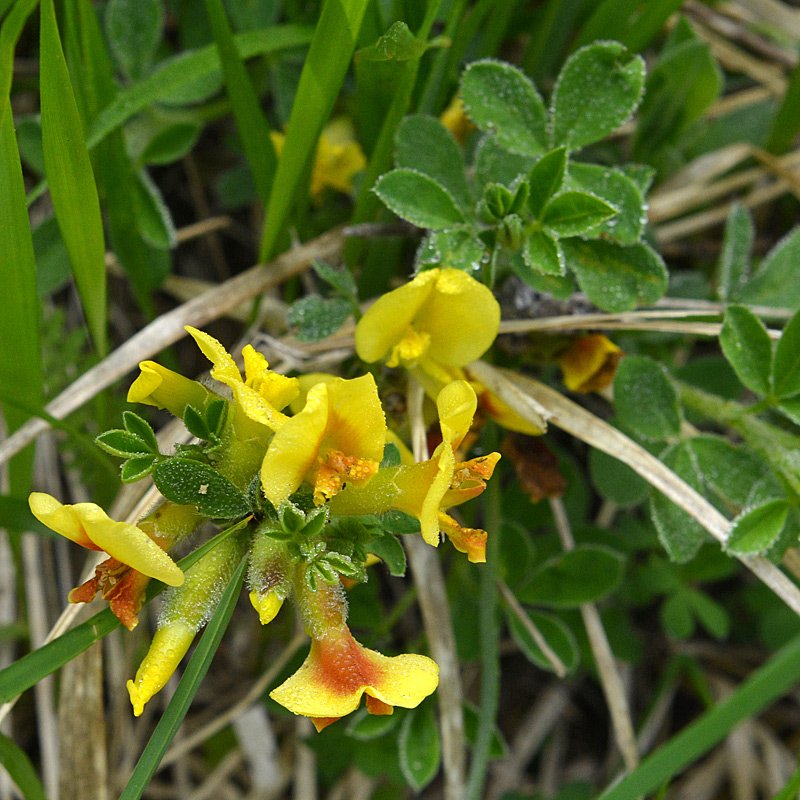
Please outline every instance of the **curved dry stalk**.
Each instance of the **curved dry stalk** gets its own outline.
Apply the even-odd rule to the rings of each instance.
[[[410,567],[418,593],[423,622],[433,658],[439,666],[440,680],[438,692],[445,787],[444,794],[445,800],[462,800],[465,792],[465,774],[466,758],[461,685],[455,639],[441,566],[434,550],[417,535],[404,537]],[[414,456],[417,461],[427,460],[428,455],[422,409],[424,390],[415,379],[410,378],[408,403]]]
[[[698,522],[722,544],[726,544],[730,529],[730,522],[709,502],[655,457],[624,434],[551,388],[532,378],[494,367],[482,361],[475,361],[467,368],[482,383],[522,416],[530,420],[532,404],[545,408],[552,423],[594,447],[624,462]],[[800,590],[775,564],[760,556],[738,556],[739,560],[786,603],[796,613],[800,616]]]
[[[330,259],[340,252],[345,240],[341,228],[336,228],[280,256],[269,264],[255,266],[162,315],[133,336],[97,365],[86,372],[45,407],[46,412],[57,419],[62,419],[136,367],[141,362],[185,336],[184,325],[202,326],[223,315],[243,301],[303,271],[316,259]],[[49,428],[49,423],[41,418],[32,418],[0,445],[0,463],[5,462],[34,440],[38,434]]]
[[[627,770],[632,771],[639,763],[636,739],[628,700],[620,673],[597,608],[594,603],[583,603],[580,608],[581,614],[609,710],[615,739]],[[549,502],[554,519],[556,528],[564,551],[574,550],[575,542],[563,502],[560,498],[550,498]]]

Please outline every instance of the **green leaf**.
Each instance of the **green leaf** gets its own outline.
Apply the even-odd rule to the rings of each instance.
[[[188,431],[195,437],[201,440],[209,440],[211,433],[206,423],[205,416],[192,405],[187,405],[184,411],[183,420]]]
[[[527,236],[523,250],[524,265],[539,273],[551,275],[564,275],[566,271],[564,253],[558,240],[546,231],[542,230],[534,230]],[[521,274],[515,267],[519,265],[520,261],[512,261],[512,267],[522,279],[528,281],[525,274]]]
[[[800,312],[798,312],[790,320],[784,329],[776,349],[772,371],[772,384],[774,396],[780,399],[788,398],[800,393]]]
[[[579,663],[580,653],[576,638],[567,624],[556,615],[536,610],[524,610],[527,615],[550,647],[563,663],[568,672],[573,672]],[[511,608],[507,606],[506,613],[511,635],[520,650],[530,662],[542,669],[553,672],[553,667],[525,625]]]
[[[114,101],[100,113],[91,126],[87,145],[92,148],[134,116],[149,106],[211,76],[218,82],[218,72],[221,67],[216,45],[211,44],[196,50],[185,51],[176,56],[164,60],[143,80],[120,92]],[[260,30],[242,32],[234,37],[241,56],[246,59],[258,55],[266,55],[307,45],[313,32],[305,26],[289,25],[279,25]]]
[[[398,127],[396,137],[395,160],[397,167],[411,169],[423,173],[447,189],[461,210],[466,211],[472,207],[473,202],[466,178],[464,160],[460,149],[447,129],[435,118],[422,115],[412,115],[404,119]]]
[[[20,116],[16,118],[16,132],[20,158],[25,166],[40,175],[44,175],[44,157],[42,143],[40,118],[36,115]]]
[[[577,148],[598,141],[611,133],[632,116],[641,99],[645,80],[645,65],[642,58],[632,54],[622,45],[616,42],[598,42],[582,48],[571,55],[558,76],[551,104],[553,144]]]
[[[185,458],[174,457],[167,460],[158,465],[152,473],[156,486],[167,499],[179,504],[191,504],[196,506],[202,514],[219,519],[235,519],[246,515],[250,510],[246,497],[235,485],[213,468],[200,462]]]
[[[288,323],[296,329],[296,336],[301,341],[317,341],[331,335],[340,329],[345,320],[352,314],[353,308],[350,301],[340,297],[324,298],[317,295],[308,295],[293,303],[288,312]]]
[[[579,286],[593,303],[605,311],[616,312],[631,310],[639,304],[652,305],[667,292],[667,272],[663,260],[654,250],[644,243],[629,245],[624,245],[606,241],[584,241],[577,239],[569,239],[561,242],[568,267],[575,272]]]
[[[625,560],[623,556],[610,548],[599,545],[578,545],[575,549],[550,559],[539,566],[516,593],[521,602],[556,608],[572,608],[601,599],[614,591],[622,581],[625,568]]]
[[[705,593],[693,588],[685,588],[682,592],[698,620],[705,630],[717,639],[722,640],[728,637],[732,623],[730,615],[724,606],[714,600]]]
[[[104,451],[112,455],[126,458],[136,455],[147,455],[150,453],[149,448],[140,438],[122,430],[110,430],[98,436],[95,441]]]
[[[374,554],[385,563],[391,575],[401,577],[405,575],[406,567],[406,557],[404,548],[398,539],[391,533],[387,531],[383,531],[382,537],[370,541],[366,546],[367,552]]]
[[[566,184],[569,188],[581,190],[599,197],[617,209],[617,216],[600,224],[594,233],[599,233],[623,244],[632,244],[640,241],[647,217],[647,210],[642,191],[635,181],[620,170],[594,164],[570,163]]]
[[[771,154],[782,154],[788,152],[792,147],[795,137],[800,129],[800,65],[796,65],[790,75],[788,85],[782,99],[780,106],[773,116],[765,147]]]
[[[242,559],[233,577],[228,585],[191,658],[170,701],[137,763],[127,784],[120,796],[120,800],[139,800],[156,771],[160,762],[177,732],[220,644],[223,635],[228,625],[239,596],[245,573],[246,560]]]
[[[735,519],[729,536],[725,546],[726,551],[738,556],[747,555],[763,555],[780,536],[786,522],[789,507],[785,500],[773,500],[747,510]]]
[[[41,40],[40,73],[42,132],[46,172],[55,213],[69,256],[91,335],[98,352],[103,356],[107,350],[106,323],[106,276],[104,235],[98,195],[81,123],[60,41],[52,0],[41,0]]]
[[[429,231],[418,248],[415,258],[415,270],[419,271],[432,267],[439,267],[460,269],[476,276],[488,262],[488,256],[485,244],[472,228],[468,229],[455,228],[441,231]]]
[[[40,346],[39,313],[34,252],[25,199],[25,190],[9,102],[7,97],[0,99],[0,222],[0,288],[8,304],[0,318],[0,384],[9,401],[40,408],[43,404],[43,379]],[[11,493],[26,494],[29,489],[33,451],[29,448],[27,453],[11,462]],[[3,406],[3,415],[11,432],[27,421],[30,415],[6,402]]]
[[[24,800],[46,800],[44,789],[30,760],[23,750],[4,734],[0,733],[0,763],[4,768],[23,796]]]
[[[678,640],[687,640],[695,631],[695,622],[691,607],[684,591],[677,591],[665,600],[659,609],[659,615],[662,626],[667,633]]]
[[[347,725],[346,732],[348,736],[361,742],[367,742],[372,741],[383,736],[395,728],[400,718],[400,714],[382,715],[373,715],[367,713],[365,708],[353,714]]]
[[[566,170],[567,160],[567,147],[560,147],[544,155],[534,166],[529,174],[529,190],[528,205],[531,212],[536,219],[540,219],[542,212],[550,198],[558,192],[563,182]]]
[[[690,561],[697,553],[707,537],[705,529],[693,518],[658,491],[651,490],[651,515],[660,540],[671,560],[680,563]],[[703,488],[696,457],[689,443],[685,442],[668,448],[661,457],[662,462],[693,488],[702,494]]]
[[[677,144],[684,133],[718,97],[722,87],[722,74],[707,44],[699,39],[685,20],[681,20],[673,31],[674,38],[685,35],[689,37],[666,47],[648,76],[644,98],[639,112],[632,153],[637,160],[653,163],[668,146]]]
[[[303,179],[314,159],[319,136],[339,94],[349,66],[369,0],[328,0],[323,5],[309,50],[305,59],[287,128],[283,151],[272,185],[259,252],[259,261],[265,263],[273,256],[281,236],[285,234],[287,219]]]
[[[0,101],[0,127],[5,126],[6,116],[11,114],[11,105],[5,101],[10,98],[14,65],[15,47],[29,16],[38,5],[38,0],[17,0],[4,19],[0,13],[0,19],[3,23],[0,27]]]
[[[610,205],[600,198],[584,192],[567,190],[554,197],[547,205],[542,214],[542,223],[559,236],[564,237],[576,236],[586,234],[593,228],[602,222],[609,219],[617,213],[617,209]]]
[[[383,457],[379,467],[383,468],[400,466],[402,462],[400,450],[394,442],[387,442],[384,447]]]
[[[419,792],[432,781],[438,771],[441,755],[439,732],[430,702],[408,712],[403,720],[398,737],[399,759],[402,772],[412,789]]]
[[[501,146],[513,153],[531,156],[541,155],[547,149],[546,122],[546,111],[541,97],[533,84],[519,69],[503,62],[485,60],[472,63],[464,71],[461,81],[460,94],[469,115],[480,129],[494,135]]]
[[[375,185],[374,191],[380,198],[395,214],[421,228],[436,229],[447,228],[464,223],[464,217],[457,206],[453,197],[447,189],[428,176],[415,170],[403,168],[394,170],[382,176]]]
[[[752,494],[755,488],[762,487],[774,496],[780,494],[780,485],[766,464],[750,451],[742,447],[737,447],[721,437],[709,435],[692,437],[691,448],[696,457],[702,480],[711,492],[729,506],[736,506],[740,509],[753,500]]]
[[[737,202],[731,209],[726,223],[721,254],[717,270],[717,295],[722,302],[727,302],[735,298],[748,279],[750,272],[750,263],[754,234],[754,227],[751,213]]]
[[[153,470],[158,461],[158,457],[151,455],[131,457],[122,465],[120,474],[122,483],[133,483],[138,481],[149,475]]]
[[[146,170],[142,169],[136,174],[134,183],[135,193],[134,202],[138,227],[145,240],[156,249],[167,250],[177,245],[177,234],[171,214],[157,186]],[[169,271],[168,263],[166,271],[161,264],[152,264],[147,275],[142,277],[149,289],[156,288],[162,283]]]
[[[166,165],[178,160],[194,147],[201,130],[200,124],[193,122],[178,122],[167,126],[160,131],[147,143],[140,157],[142,163],[150,165]]]
[[[164,22],[163,4],[158,0],[110,0],[105,11],[105,24],[107,39],[116,59],[125,75],[133,79],[140,78],[148,71],[157,47],[161,39]]]
[[[646,480],[624,463],[603,451],[592,449],[589,455],[589,466],[592,483],[603,498],[609,500],[619,507],[626,508],[635,506],[642,502],[648,495],[649,485]]]
[[[140,416],[134,412],[125,409],[122,415],[125,429],[145,443],[149,451],[154,454],[158,455],[160,451],[155,433],[150,425]]]
[[[222,0],[205,0],[205,6],[219,53],[227,93],[248,162],[262,202],[266,207],[277,166],[277,158],[271,138],[269,125],[261,107],[259,98],[252,84],[242,56],[237,48]]]
[[[781,401],[776,407],[777,409],[796,424],[800,426],[800,398],[793,398],[791,399]]]
[[[770,338],[762,321],[744,306],[732,305],[726,309],[722,328],[719,339],[723,353],[744,385],[762,396],[766,396],[770,390],[770,376],[772,369],[772,350]]]
[[[785,307],[796,309],[800,307],[800,281],[796,281],[797,273],[797,265],[800,261],[800,227],[796,227],[773,247],[767,255],[754,275],[741,290],[736,299],[743,303]]]
[[[509,186],[520,176],[528,175],[536,162],[535,157],[515,154],[502,147],[494,135],[484,135],[476,146],[475,159],[476,185],[481,186],[492,182]]]
[[[325,263],[315,259],[312,265],[314,272],[324,281],[347,298],[357,299],[357,286],[352,274],[347,268],[337,269]]]
[[[646,356],[632,356],[622,359],[617,369],[614,384],[614,399],[619,421],[622,425],[649,439],[661,440],[677,436],[680,432],[681,414],[677,392],[663,366]]]

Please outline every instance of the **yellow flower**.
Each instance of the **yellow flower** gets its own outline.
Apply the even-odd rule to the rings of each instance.
[[[296,379],[283,376],[268,369],[268,364],[264,356],[248,344],[242,350],[247,378],[243,378],[233,359],[218,340],[206,333],[186,325],[186,330],[194,339],[201,351],[214,365],[210,376],[231,388],[235,404],[248,418],[275,431],[289,419],[279,412],[299,394],[299,388]]]
[[[408,283],[380,297],[360,320],[356,328],[355,340],[357,353],[364,361],[371,362],[386,359],[389,366],[403,366],[412,370],[418,368],[433,375],[444,374],[441,382],[446,383],[453,377],[447,368],[459,368],[480,357],[492,344],[497,334],[500,320],[500,307],[489,289],[461,270],[435,268],[421,273]]]
[[[352,380],[337,378],[317,384],[308,391],[305,407],[278,429],[272,439],[262,462],[261,477],[264,494],[276,507],[290,496],[307,478],[314,488],[314,501],[318,504],[334,496],[347,483],[362,485],[375,475],[383,455],[386,429],[385,419],[373,376],[369,374]]]
[[[56,532],[90,550],[104,551],[114,559],[149,577],[158,579],[171,586],[180,586],[184,581],[184,574],[167,553],[142,530],[135,525],[112,520],[98,505],[91,503],[81,503],[73,505],[64,505],[48,494],[35,492],[29,496],[30,509],[38,520]]]
[[[440,120],[444,127],[448,129],[456,141],[462,144],[464,143],[468,134],[475,129],[475,125],[468,117],[462,99],[456,95],[440,116]]]
[[[175,528],[176,535],[159,537],[157,516],[162,510],[158,510],[140,524],[150,529],[152,536],[139,527],[110,519],[101,508],[91,503],[64,505],[48,494],[32,493],[29,498],[29,505],[34,516],[51,529],[90,550],[105,551],[110,557],[96,567],[94,576],[80,586],[71,591],[68,598],[70,603],[90,603],[98,591],[109,603],[112,612],[128,629],[133,630],[138,623],[138,613],[144,601],[144,593],[151,578],[156,578],[172,586],[182,585],[185,575],[163,549],[194,527],[194,517],[181,507],[168,504],[169,529]]]
[[[140,362],[140,374],[130,387],[127,397],[127,402],[145,404],[165,409],[178,418],[183,418],[187,406],[191,405],[202,411],[210,401],[214,399],[214,395],[202,385],[152,361]]]
[[[295,714],[311,717],[318,730],[357,709],[363,695],[367,695],[367,709],[370,713],[392,714],[394,705],[413,709],[438,686],[438,665],[428,657],[415,654],[404,654],[389,658],[364,647],[354,639],[348,627],[332,628],[322,637],[313,639],[309,655],[296,673],[270,693],[270,697]]]
[[[463,528],[445,513],[448,509],[480,494],[485,488],[485,483],[491,476],[500,454],[493,453],[463,462],[456,462],[455,451],[469,430],[477,403],[475,392],[465,380],[449,383],[438,395],[437,404],[443,440],[429,460],[415,464],[382,469],[367,486],[346,488],[331,501],[330,508],[333,514],[379,514],[394,508],[419,519],[422,536],[429,545],[438,546],[440,529],[448,536],[459,551],[467,553],[471,562],[485,561],[485,535],[483,531]]]
[[[340,118],[328,124],[322,131],[317,147],[309,191],[310,195],[316,202],[320,202],[325,188],[328,187],[345,194],[351,193],[353,186],[352,177],[366,168],[366,158],[360,145],[356,140],[352,124],[347,118]],[[281,154],[285,141],[285,135],[278,132],[271,132],[271,138],[277,154]]]
[[[577,339],[568,349],[559,356],[558,363],[562,370],[564,383],[569,390],[580,393],[586,393],[603,389],[613,381],[617,365],[623,354],[620,348],[602,334],[590,334]]]
[[[364,694],[368,712],[374,714],[392,714],[394,705],[413,708],[436,689],[438,682],[438,665],[426,656],[411,654],[388,657],[364,647],[354,639],[346,624],[347,604],[341,584],[320,583],[315,591],[311,591],[303,580],[303,567],[295,573],[295,589],[306,632],[313,638],[309,655],[298,671],[269,694],[273,699],[295,714],[311,717],[318,730],[357,709]]]

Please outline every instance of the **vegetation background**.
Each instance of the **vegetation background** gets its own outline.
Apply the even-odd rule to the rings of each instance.
[[[800,430],[800,235],[796,228],[800,190],[800,4],[786,0],[503,0],[106,0],[0,0],[0,395],[8,435],[0,447],[0,799],[179,798],[536,798],[625,800],[642,797],[750,800],[799,796],[800,656]],[[417,709],[372,719],[358,713],[317,735],[266,697],[302,660],[305,641],[287,612],[264,631],[243,600],[183,673],[134,721],[123,686],[142,656],[156,618],[148,607],[133,635],[64,600],[83,568],[82,554],[35,523],[24,499],[33,486],[74,502],[91,499],[135,519],[147,486],[121,484],[117,468],[91,439],[117,425],[137,362],[152,357],[193,377],[206,367],[184,337],[183,324],[205,326],[224,343],[254,341],[279,371],[353,371],[353,308],[436,264],[467,269],[493,286],[504,313],[501,334],[488,360],[483,382],[552,418],[545,437],[506,439],[497,476],[466,516],[490,531],[488,564],[472,565],[443,545],[433,584],[379,568],[350,592],[351,620],[366,644],[456,648],[455,678]],[[570,393],[555,365],[559,354],[587,332],[602,332],[625,352],[613,384],[593,393]],[[542,224],[527,222],[512,197],[523,177],[557,163],[582,199],[567,212],[526,206]],[[447,591],[439,628],[424,625],[416,601],[431,589]],[[403,423],[405,384],[382,375],[385,407]],[[628,70],[616,95],[603,81],[607,53]],[[453,127],[460,85],[478,129]],[[549,103],[566,62],[547,131],[528,78]],[[447,111],[457,145],[431,121]],[[317,260],[343,267],[353,280],[336,281]],[[490,422],[482,436],[493,447],[506,435]],[[164,449],[180,434],[172,426],[158,431]],[[579,128],[580,112],[597,106],[600,115]],[[466,65],[489,58],[515,65],[471,68]]]

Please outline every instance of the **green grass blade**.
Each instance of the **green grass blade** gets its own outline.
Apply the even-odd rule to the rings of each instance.
[[[40,80],[42,133],[45,167],[56,217],[67,249],[89,329],[97,351],[102,357],[107,351],[106,318],[106,277],[103,227],[97,190],[56,22],[53,0],[43,0],[41,10]]]
[[[108,608],[50,642],[24,656],[0,671],[0,703],[7,702],[31,687],[114,630],[121,624]],[[241,530],[241,524],[236,524],[221,532],[179,561],[178,566],[185,571],[210,550],[237,530]],[[162,582],[152,581],[149,586],[145,603],[149,602],[166,588]]]
[[[11,109],[6,106],[4,98],[9,98],[13,74],[13,60],[17,41],[28,18],[38,4],[38,0],[18,0],[5,18],[0,29],[0,98],[4,102],[0,107],[0,123],[1,125],[5,116]]]
[[[227,93],[248,162],[252,172],[259,196],[266,208],[277,164],[275,152],[270,136],[269,126],[260,106],[259,100],[238,50],[221,0],[205,0],[206,9],[218,49]]]
[[[633,800],[656,790],[682,770],[712,749],[739,723],[755,715],[785,693],[800,680],[800,635],[792,640],[746,680],[728,697],[688,726],[645,759],[638,767],[619,782],[598,796],[597,800]]]
[[[138,762],[128,783],[120,796],[120,800],[139,800],[178,730],[219,646],[238,599],[244,577],[247,561],[243,558],[207,626],[188,664],[176,690]]]
[[[212,44],[168,59],[159,64],[147,78],[120,92],[115,101],[101,112],[90,128],[87,144],[90,149],[94,147],[108,135],[144,109],[181,87],[220,69],[221,65],[216,45]],[[266,55],[307,45],[312,40],[313,30],[307,26],[283,25],[238,34],[234,38],[239,54],[243,60],[258,55]]]
[[[133,167],[127,153],[122,130],[116,130],[98,145],[93,155],[100,193],[107,211],[112,247],[122,266],[130,277],[139,305],[148,315],[152,317],[152,302],[148,293],[160,283],[160,276],[153,272],[149,249],[138,228],[135,206],[130,200],[136,190]],[[95,119],[99,111],[113,102],[117,95],[117,87],[113,75],[113,65],[91,0],[79,0],[78,7],[81,44],[89,118]]]
[[[788,152],[791,148],[795,137],[800,128],[800,63],[792,71],[784,98],[773,119],[772,124],[765,147],[771,154],[782,154]]]
[[[774,795],[773,800],[797,800],[798,794],[800,791],[800,765],[786,784],[778,793]]]
[[[29,758],[11,739],[0,733],[0,763],[6,770],[26,800],[46,800],[44,789]]]
[[[663,27],[668,17],[678,10],[682,4],[682,0],[651,0],[643,6],[640,14],[622,37],[616,37],[632,52],[641,52],[658,34]]]
[[[330,114],[343,82],[353,53],[368,0],[325,0],[302,71],[289,121],[283,150],[271,191],[260,248],[260,261],[265,262],[273,255],[280,236],[284,229],[291,207],[303,177],[314,156],[319,135]]]
[[[573,42],[572,49],[577,49],[596,40],[619,39],[620,32],[627,29],[630,18],[641,4],[641,0],[603,0],[588,19]]]
[[[43,404],[43,397],[39,326],[39,312],[34,251],[26,205],[24,184],[9,99],[2,97],[0,108],[0,199],[0,286],[6,304],[0,319],[0,383],[9,402],[3,405],[7,425],[13,431],[31,416],[17,407],[16,402]],[[28,487],[32,462],[32,447],[11,462],[11,494],[23,494]]]

